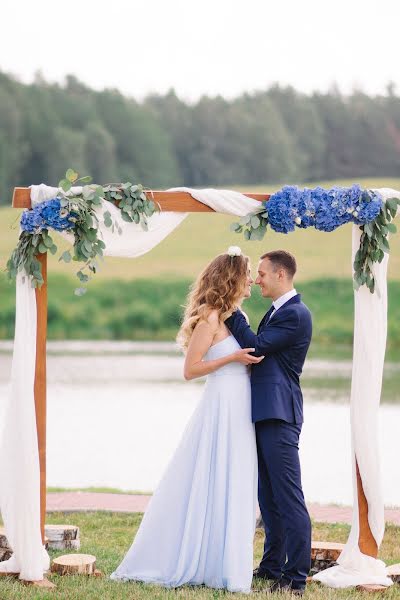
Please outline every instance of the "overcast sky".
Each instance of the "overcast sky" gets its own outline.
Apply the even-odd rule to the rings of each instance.
[[[12,73],[25,83],[30,81],[39,69],[48,80],[62,82],[65,75],[71,73],[93,88],[113,87],[139,99],[151,92],[165,93],[171,86],[185,100],[195,100],[203,94],[231,97],[267,87],[273,83],[290,84],[301,91],[328,90],[334,83],[346,94],[357,88],[373,94],[384,92],[388,82],[393,81],[400,88],[400,0],[243,0],[108,0],[101,2],[78,0],[1,0],[0,70]]]

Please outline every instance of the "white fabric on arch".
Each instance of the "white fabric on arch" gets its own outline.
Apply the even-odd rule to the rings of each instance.
[[[359,519],[356,472],[355,462],[357,461],[365,495],[368,503],[368,516],[369,526],[379,548],[383,538],[385,526],[384,509],[380,472],[378,429],[379,410],[387,332],[387,270],[389,255],[385,254],[383,261],[372,265],[376,284],[376,291],[372,295],[365,285],[354,293],[354,334],[351,397],[350,401],[353,479],[353,507],[352,528],[345,547],[337,561],[338,565],[317,573],[313,578],[330,587],[342,588],[364,584],[392,585],[392,580],[387,576],[384,562],[362,554],[358,546],[359,530]],[[352,225],[352,263],[359,247],[361,232],[358,226]],[[393,197],[400,198],[400,192],[389,188],[378,189],[384,200]]]
[[[23,580],[42,580],[44,571],[49,567],[49,558],[42,545],[40,530],[40,477],[34,399],[34,385],[36,346],[36,297],[29,278],[20,273],[16,282],[16,323],[10,391],[2,431],[0,435],[0,508],[7,536],[14,553],[8,561],[0,562],[0,572],[18,572]],[[137,257],[149,251],[159,243],[185,219],[186,213],[164,212],[149,218],[149,231],[145,232],[140,225],[121,220],[119,208],[104,200],[96,210],[99,220],[99,232],[106,245],[105,256]],[[208,190],[203,196],[201,190],[193,190],[194,197],[207,204],[210,197],[217,211],[241,216],[259,207],[259,203],[237,192],[225,191],[218,200],[218,191]],[[42,184],[37,186],[31,186],[31,198],[32,206],[55,197],[59,189]],[[110,212],[113,220],[117,220],[123,231],[122,236],[105,227],[102,214],[106,209]],[[73,243],[73,235],[64,231],[63,236]],[[73,188],[77,194],[81,188]]]

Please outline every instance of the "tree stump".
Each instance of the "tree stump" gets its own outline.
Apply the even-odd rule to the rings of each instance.
[[[3,561],[7,560],[11,557],[12,553],[12,550],[9,545],[6,537],[5,534],[4,528],[0,528],[0,562]]]
[[[364,584],[366,585],[362,585],[356,586],[356,589],[360,591],[372,593],[380,593],[384,592],[388,590],[388,588],[384,586],[372,584]]]
[[[387,575],[396,583],[400,583],[400,563],[397,563],[397,564],[387,567]]]
[[[47,547],[54,550],[79,550],[80,546],[79,531],[78,527],[71,525],[46,525],[45,530],[45,534],[48,541]]]
[[[51,572],[61,575],[94,575],[96,571],[96,557],[92,555],[80,554],[70,554],[61,556],[53,560],[51,567]]]
[[[335,565],[338,558],[344,547],[344,544],[331,542],[326,542],[312,541],[311,556],[311,569],[310,574],[313,575],[325,569]]]

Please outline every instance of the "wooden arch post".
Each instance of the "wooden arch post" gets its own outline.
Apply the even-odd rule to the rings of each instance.
[[[41,504],[41,529],[42,537],[44,541],[44,532],[46,509],[46,376],[47,303],[47,254],[39,254],[37,257],[41,263],[44,282],[41,288],[36,290],[37,312],[37,335],[36,358],[34,391],[40,466]],[[152,191],[148,198],[158,203],[163,212],[216,212],[209,207],[196,200],[187,192]],[[368,518],[368,503],[365,496],[357,462],[356,463],[359,515],[359,548],[362,553],[374,558],[378,557],[378,547],[369,525]],[[12,204],[14,208],[31,208],[30,188],[15,187],[13,197]],[[269,194],[243,192],[246,196],[259,201],[269,200]]]

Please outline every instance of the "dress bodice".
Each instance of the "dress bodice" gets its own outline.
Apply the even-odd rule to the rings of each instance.
[[[211,346],[204,357],[204,361],[214,360],[230,354],[238,350],[241,348],[234,336],[231,335],[227,337]],[[218,376],[229,375],[249,375],[249,371],[246,365],[237,362],[233,362],[219,368],[218,370],[208,375],[208,378]]]

